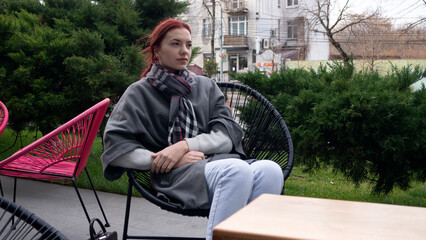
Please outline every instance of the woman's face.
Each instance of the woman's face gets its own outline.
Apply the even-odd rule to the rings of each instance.
[[[191,49],[192,45],[191,34],[187,29],[183,28],[176,28],[167,32],[159,47],[154,51],[157,57],[160,65],[162,65],[166,69],[171,72],[176,73],[177,71],[186,69],[188,63],[191,56]]]

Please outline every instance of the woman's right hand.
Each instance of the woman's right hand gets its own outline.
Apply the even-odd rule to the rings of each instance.
[[[181,159],[189,150],[188,143],[184,140],[176,143],[172,145],[167,147],[151,156],[155,159],[153,161],[151,171],[157,173],[166,173],[172,170],[172,169]]]

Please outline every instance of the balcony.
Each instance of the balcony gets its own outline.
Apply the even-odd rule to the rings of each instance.
[[[247,4],[246,0],[230,0],[232,1],[227,1],[223,2],[224,4],[224,11],[229,14],[233,14],[246,13],[248,12]]]
[[[223,45],[226,46],[248,46],[248,38],[247,36],[239,35],[226,35],[222,37],[224,37],[224,41]]]

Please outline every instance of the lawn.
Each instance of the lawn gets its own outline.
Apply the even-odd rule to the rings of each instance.
[[[422,182],[414,182],[411,188],[405,191],[395,188],[390,194],[371,194],[372,188],[368,183],[363,183],[358,186],[348,180],[340,173],[335,173],[329,168],[324,167],[323,169],[313,172],[305,172],[303,166],[295,166],[286,182],[285,189],[285,195],[312,197],[344,200],[381,203],[415,206],[426,207],[426,183]],[[126,194],[127,190],[127,176],[123,175],[119,180],[111,182],[106,180],[103,176],[101,164],[99,158],[102,152],[101,138],[97,138],[92,148],[87,165],[88,170],[97,190],[111,192],[121,194]],[[34,134],[24,133],[22,137],[15,145],[14,148],[5,152],[3,151],[14,144],[15,136],[7,128],[0,138],[0,158],[5,159],[18,149],[21,145],[21,140],[23,147],[34,139]],[[77,184],[81,187],[89,187],[89,181],[83,172],[77,179]]]

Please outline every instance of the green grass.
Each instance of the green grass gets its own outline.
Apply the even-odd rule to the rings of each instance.
[[[405,191],[398,188],[395,188],[390,194],[372,194],[372,186],[368,183],[362,183],[357,186],[352,182],[346,179],[344,175],[340,173],[335,173],[329,168],[324,168],[318,171],[309,173],[305,172],[302,167],[294,167],[290,176],[286,182],[285,189],[285,195],[312,197],[344,200],[381,203],[414,206],[426,207],[426,183],[422,182],[414,182],[411,188]]]
[[[335,173],[328,168],[324,168],[314,172],[304,172],[302,166],[295,166],[285,184],[285,195],[310,197],[357,201],[382,203],[415,206],[426,207],[426,183],[422,182],[414,182],[411,188],[405,191],[395,188],[390,194],[372,194],[372,187],[367,183],[363,183],[358,186],[348,180],[340,173]],[[103,150],[101,143],[101,139],[97,138],[92,148],[87,165],[92,180],[97,190],[122,194],[127,194],[127,176],[123,175],[118,181],[107,181],[103,176],[101,163],[99,158]],[[4,153],[1,153],[7,148],[12,145],[15,137],[10,130],[6,129],[2,136],[0,136],[0,158],[5,159],[20,148],[21,144],[19,141],[14,148]],[[77,179],[77,184],[81,187],[87,188],[90,186],[87,178],[83,172]],[[22,133],[22,143],[24,146],[34,140],[34,133]],[[135,190],[133,195],[137,195]]]

